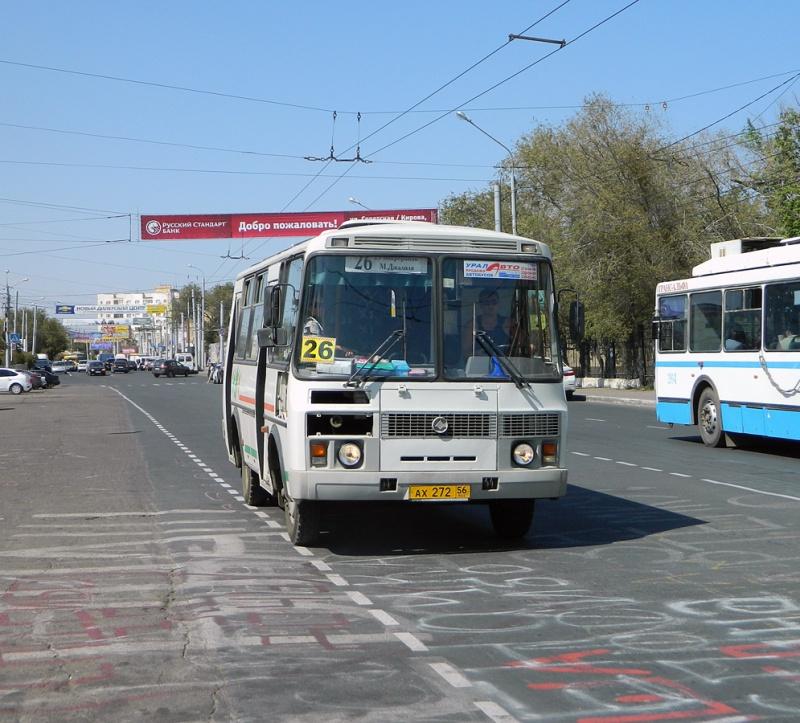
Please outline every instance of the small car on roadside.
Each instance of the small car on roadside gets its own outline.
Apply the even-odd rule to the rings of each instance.
[[[169,377],[175,377],[179,375],[186,377],[188,377],[191,372],[189,368],[172,359],[168,359],[164,360],[159,360],[157,364],[154,364],[153,371],[154,378],[157,378],[162,375]]]
[[[0,368],[0,392],[7,392],[16,395],[32,390],[32,383],[30,377],[24,372],[7,368]]]
[[[575,372],[569,365],[563,364],[563,385],[565,393],[567,399],[572,399],[577,386]]]
[[[88,362],[86,372],[87,375],[92,376],[98,375],[102,376],[106,376],[106,371],[105,362],[98,360],[93,360]]]
[[[70,369],[70,364],[65,361],[53,361],[51,364],[51,372],[58,374],[62,374],[67,373]]]

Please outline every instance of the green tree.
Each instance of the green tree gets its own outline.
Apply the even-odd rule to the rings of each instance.
[[[777,129],[770,135],[755,127],[752,122],[748,122],[747,132],[743,145],[753,156],[753,167],[742,183],[760,196],[769,212],[769,222],[779,234],[787,237],[800,235],[800,111],[786,108],[781,111]]]
[[[627,341],[632,347],[634,337],[651,316],[656,282],[688,275],[692,266],[708,257],[708,242],[746,235],[762,230],[760,205],[749,191],[731,181],[731,175],[740,172],[741,162],[735,149],[713,137],[693,138],[693,143],[671,143],[661,127],[651,116],[626,111],[598,95],[589,99],[577,114],[560,127],[538,126],[516,143],[513,161],[517,177],[518,228],[521,235],[539,239],[551,245],[559,286],[577,289],[586,305],[586,334],[596,341]],[[447,198],[442,214],[446,222],[475,219],[483,227],[491,227],[490,191]],[[508,160],[503,181],[507,180]]]

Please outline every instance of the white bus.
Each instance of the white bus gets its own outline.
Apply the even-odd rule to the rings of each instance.
[[[655,382],[658,420],[671,424],[697,425],[704,444],[721,447],[739,435],[754,435],[800,441],[800,243],[800,239],[756,238],[712,243],[712,258],[694,268],[692,278],[657,284],[654,329],[657,338]]]
[[[566,492],[565,445],[567,406],[563,389],[550,250],[543,243],[490,231],[424,223],[352,221],[274,255],[242,272],[236,280],[225,361],[223,427],[230,461],[241,469],[244,498],[251,505],[276,503],[284,508],[288,532],[294,544],[312,544],[320,530],[320,512],[327,502],[390,501],[407,504],[448,501],[488,504],[495,532],[506,537],[522,537],[531,526],[535,498],[558,498]]]

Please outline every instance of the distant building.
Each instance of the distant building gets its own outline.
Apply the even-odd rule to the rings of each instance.
[[[173,300],[178,298],[178,291],[169,285],[161,285],[151,291],[137,292],[118,292],[97,294],[97,306],[108,307],[97,313],[97,325],[109,328],[107,338],[115,342],[115,347],[119,347],[121,339],[111,337],[123,337],[135,341],[137,350],[140,355],[160,356],[165,351],[174,349],[175,343],[172,332],[173,325],[170,315]],[[111,327],[129,327],[126,333],[112,333]]]

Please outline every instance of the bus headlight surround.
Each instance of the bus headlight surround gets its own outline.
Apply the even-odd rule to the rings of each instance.
[[[360,465],[362,461],[362,450],[360,445],[355,442],[347,442],[342,444],[339,448],[337,456],[340,463],[347,468],[354,468]]]
[[[519,466],[529,466],[535,458],[535,450],[533,446],[527,442],[522,442],[517,444],[513,447],[512,454],[512,458],[515,464]]]

